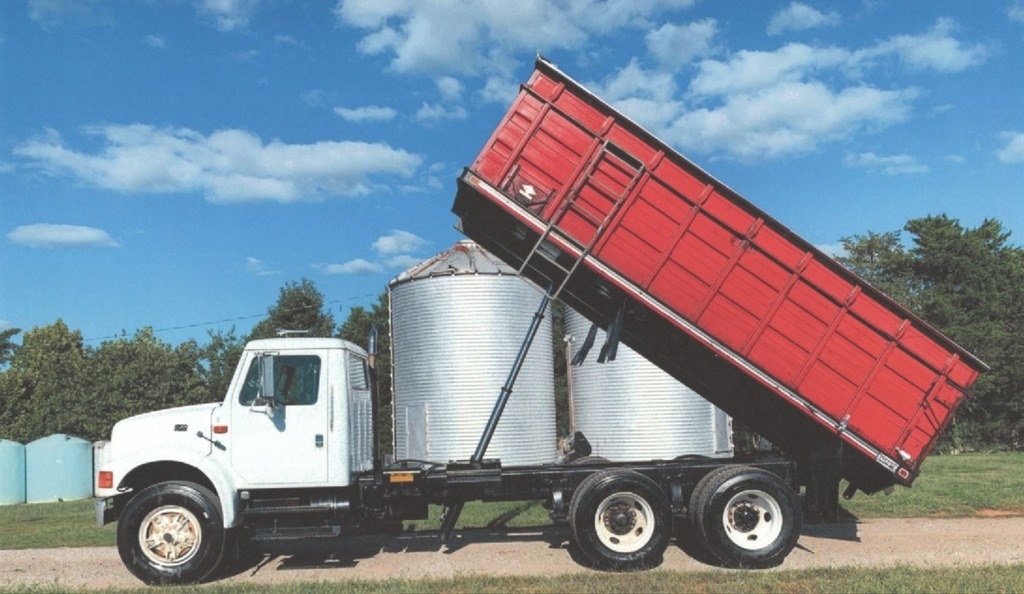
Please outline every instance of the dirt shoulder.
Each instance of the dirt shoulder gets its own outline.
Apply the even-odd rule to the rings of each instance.
[[[567,529],[557,526],[534,530],[470,530],[459,533],[451,547],[441,546],[435,533],[423,533],[383,537],[362,537],[272,548],[224,581],[257,584],[309,581],[380,580],[395,578],[447,577],[471,574],[510,575],[558,575],[593,571],[575,563],[568,549]],[[960,519],[884,519],[845,524],[806,526],[797,546],[780,570],[851,566],[905,566],[934,567],[964,565],[1024,563],[1024,517],[964,518]],[[43,585],[96,590],[137,587],[141,584],[122,565],[114,547],[53,549],[0,550],[0,583],[6,586]],[[677,571],[706,571],[714,568],[689,555],[684,537],[667,551],[662,569]]]

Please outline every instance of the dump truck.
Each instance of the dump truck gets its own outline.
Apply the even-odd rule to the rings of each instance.
[[[462,231],[539,286],[539,303],[504,383],[495,387],[495,403],[475,450],[459,461],[384,460],[379,447],[380,412],[373,341],[365,348],[340,339],[297,337],[256,340],[246,345],[223,402],[150,412],[116,422],[110,440],[95,445],[95,511],[99,525],[116,521],[118,554],[129,571],[148,584],[181,584],[213,579],[254,542],[343,538],[427,518],[429,505],[443,506],[440,541],[450,540],[464,504],[471,501],[541,501],[555,521],[567,524],[567,539],[585,565],[614,571],[656,567],[679,525],[722,567],[757,569],[781,565],[798,541],[805,511],[834,508],[840,476],[867,493],[910,482],[985,364],[833,261],[636,125],[543,59],[478,157],[460,177],[453,207]],[[621,341],[778,446],[778,451],[741,453],[727,459],[693,457],[611,462],[592,456],[585,434],[575,434],[563,459],[544,464],[506,466],[486,453],[551,298],[563,301],[607,330],[606,353]]]

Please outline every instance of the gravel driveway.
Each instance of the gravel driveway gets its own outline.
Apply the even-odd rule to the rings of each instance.
[[[280,546],[253,560],[248,567],[223,581],[255,584],[306,581],[382,580],[390,578],[444,577],[477,573],[497,575],[552,575],[592,571],[574,562],[567,546],[567,529],[561,526],[532,530],[469,530],[458,533],[451,547],[441,546],[435,533],[423,533],[384,537],[362,537],[299,545]],[[829,567],[910,565],[924,567],[987,564],[1012,564],[1024,562],[1024,517],[953,519],[884,519],[845,524],[805,526],[799,544],[780,569],[795,569]],[[75,589],[129,588],[141,585],[122,565],[114,547],[0,551],[0,584],[6,586],[29,585],[59,585]],[[668,549],[662,568],[677,571],[699,571],[711,568],[683,551],[690,547],[684,542]]]

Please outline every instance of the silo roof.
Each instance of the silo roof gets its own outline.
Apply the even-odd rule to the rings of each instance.
[[[500,260],[482,248],[474,242],[467,240],[461,240],[451,248],[438,254],[431,258],[404,271],[389,283],[392,286],[420,279],[460,275],[516,275],[517,271]]]

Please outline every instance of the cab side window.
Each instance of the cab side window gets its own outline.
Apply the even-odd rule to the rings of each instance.
[[[350,353],[348,356],[349,366],[349,381],[351,389],[360,390],[369,390],[369,372],[366,360],[361,357]]]
[[[318,401],[319,380],[321,367],[321,358],[314,355],[285,355],[274,357],[274,374],[275,382],[274,395],[278,401],[286,405],[312,405]],[[250,364],[246,378],[240,394],[240,404],[250,406],[259,395],[260,383],[260,363],[258,358],[254,358]]]

